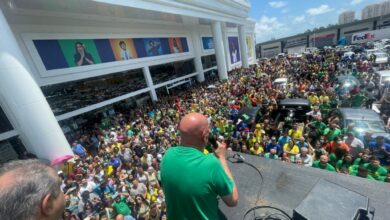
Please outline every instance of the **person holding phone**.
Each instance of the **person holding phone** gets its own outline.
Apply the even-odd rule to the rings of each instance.
[[[180,146],[169,148],[162,159],[161,168],[161,177],[163,189],[166,196],[167,214],[168,219],[219,219],[217,196],[220,196],[227,206],[232,207],[238,205],[238,191],[232,175],[225,158],[227,150],[226,144],[216,140],[217,145],[214,154],[203,155],[204,146],[208,143],[210,130],[208,120],[204,115],[197,113],[190,113],[183,118],[179,123],[180,137]]]

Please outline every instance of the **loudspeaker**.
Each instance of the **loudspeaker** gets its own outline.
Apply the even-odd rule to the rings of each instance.
[[[293,210],[293,220],[314,220],[321,219],[344,220],[366,220],[374,218],[374,209],[369,209],[369,199],[365,196],[323,179],[321,179],[313,188],[301,203]]]

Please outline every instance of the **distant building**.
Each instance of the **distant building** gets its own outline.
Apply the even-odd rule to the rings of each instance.
[[[381,15],[385,15],[390,14],[390,1],[386,1],[382,3],[381,6]]]
[[[338,23],[340,24],[344,24],[353,22],[355,18],[355,12],[353,11],[344,11],[346,12],[342,12],[339,16],[339,17]]]
[[[362,10],[361,15],[362,20],[385,15],[390,14],[390,1],[384,1],[384,2],[365,6]]]

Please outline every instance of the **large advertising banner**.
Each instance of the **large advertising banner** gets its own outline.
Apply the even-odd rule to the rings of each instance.
[[[144,44],[146,51],[147,56],[149,57],[154,56],[163,55],[163,52],[161,42],[159,38],[147,38],[145,39],[144,40]]]
[[[231,61],[231,65],[232,64],[236,63],[240,61],[240,55],[238,43],[238,37],[228,37],[229,49],[230,57]]]
[[[58,42],[61,48],[69,67],[71,67],[89,65],[101,63],[101,60],[98,54],[98,52],[93,40],[59,40]]]
[[[337,37],[336,33],[330,33],[326,34],[314,34],[310,36],[310,46],[314,47],[321,48],[325,46],[332,46],[337,43],[336,42],[337,39],[335,38]]]
[[[109,39],[71,39],[49,40],[33,40],[33,43],[46,69],[49,70],[62,69],[111,62],[123,61],[140,58],[180,53],[184,53],[189,51],[186,37],[175,37],[173,38],[131,38]]]
[[[254,57],[253,39],[252,36],[246,36],[246,41],[248,53],[248,57]]]
[[[214,45],[213,38],[211,37],[202,37],[202,41],[203,49],[206,50],[214,49]]]
[[[180,38],[169,38],[169,43],[170,53],[181,53],[183,52],[183,48],[182,47]]]
[[[115,60],[116,61],[126,60],[133,59],[137,58],[137,53],[132,39],[109,39],[112,50],[114,54]]]
[[[352,35],[352,42],[353,44],[358,43],[363,43],[371,41],[379,40],[383,39],[390,38],[390,29],[378,29],[380,30],[367,31],[356,33]]]

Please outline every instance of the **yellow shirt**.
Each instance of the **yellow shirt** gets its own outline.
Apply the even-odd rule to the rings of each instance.
[[[111,146],[111,150],[115,150],[114,149],[116,146],[120,151],[122,144],[118,142],[119,143],[113,144]]]
[[[329,100],[329,96],[325,96],[327,95],[323,96],[321,95],[319,98],[321,103],[326,102],[330,101]]]
[[[261,142],[264,131],[261,129],[255,129],[254,133],[258,140]]]
[[[250,138],[248,141],[249,143],[249,147],[252,148],[257,141],[257,138],[256,137],[252,137],[254,138]]]
[[[311,105],[312,105],[318,102],[319,100],[319,98],[315,95],[311,95],[313,96],[308,96],[308,100]]]
[[[283,148],[284,152],[295,155],[299,153],[299,148],[298,146],[294,144],[292,147],[287,143],[283,146]]]
[[[261,147],[259,147],[256,151],[253,146],[252,148],[251,146],[250,151],[250,153],[253,155],[259,155],[263,153],[264,151],[265,150]]]
[[[299,130],[293,131],[293,129],[290,129],[288,133],[290,137],[294,140],[298,140],[301,136],[302,138],[302,131]]]

